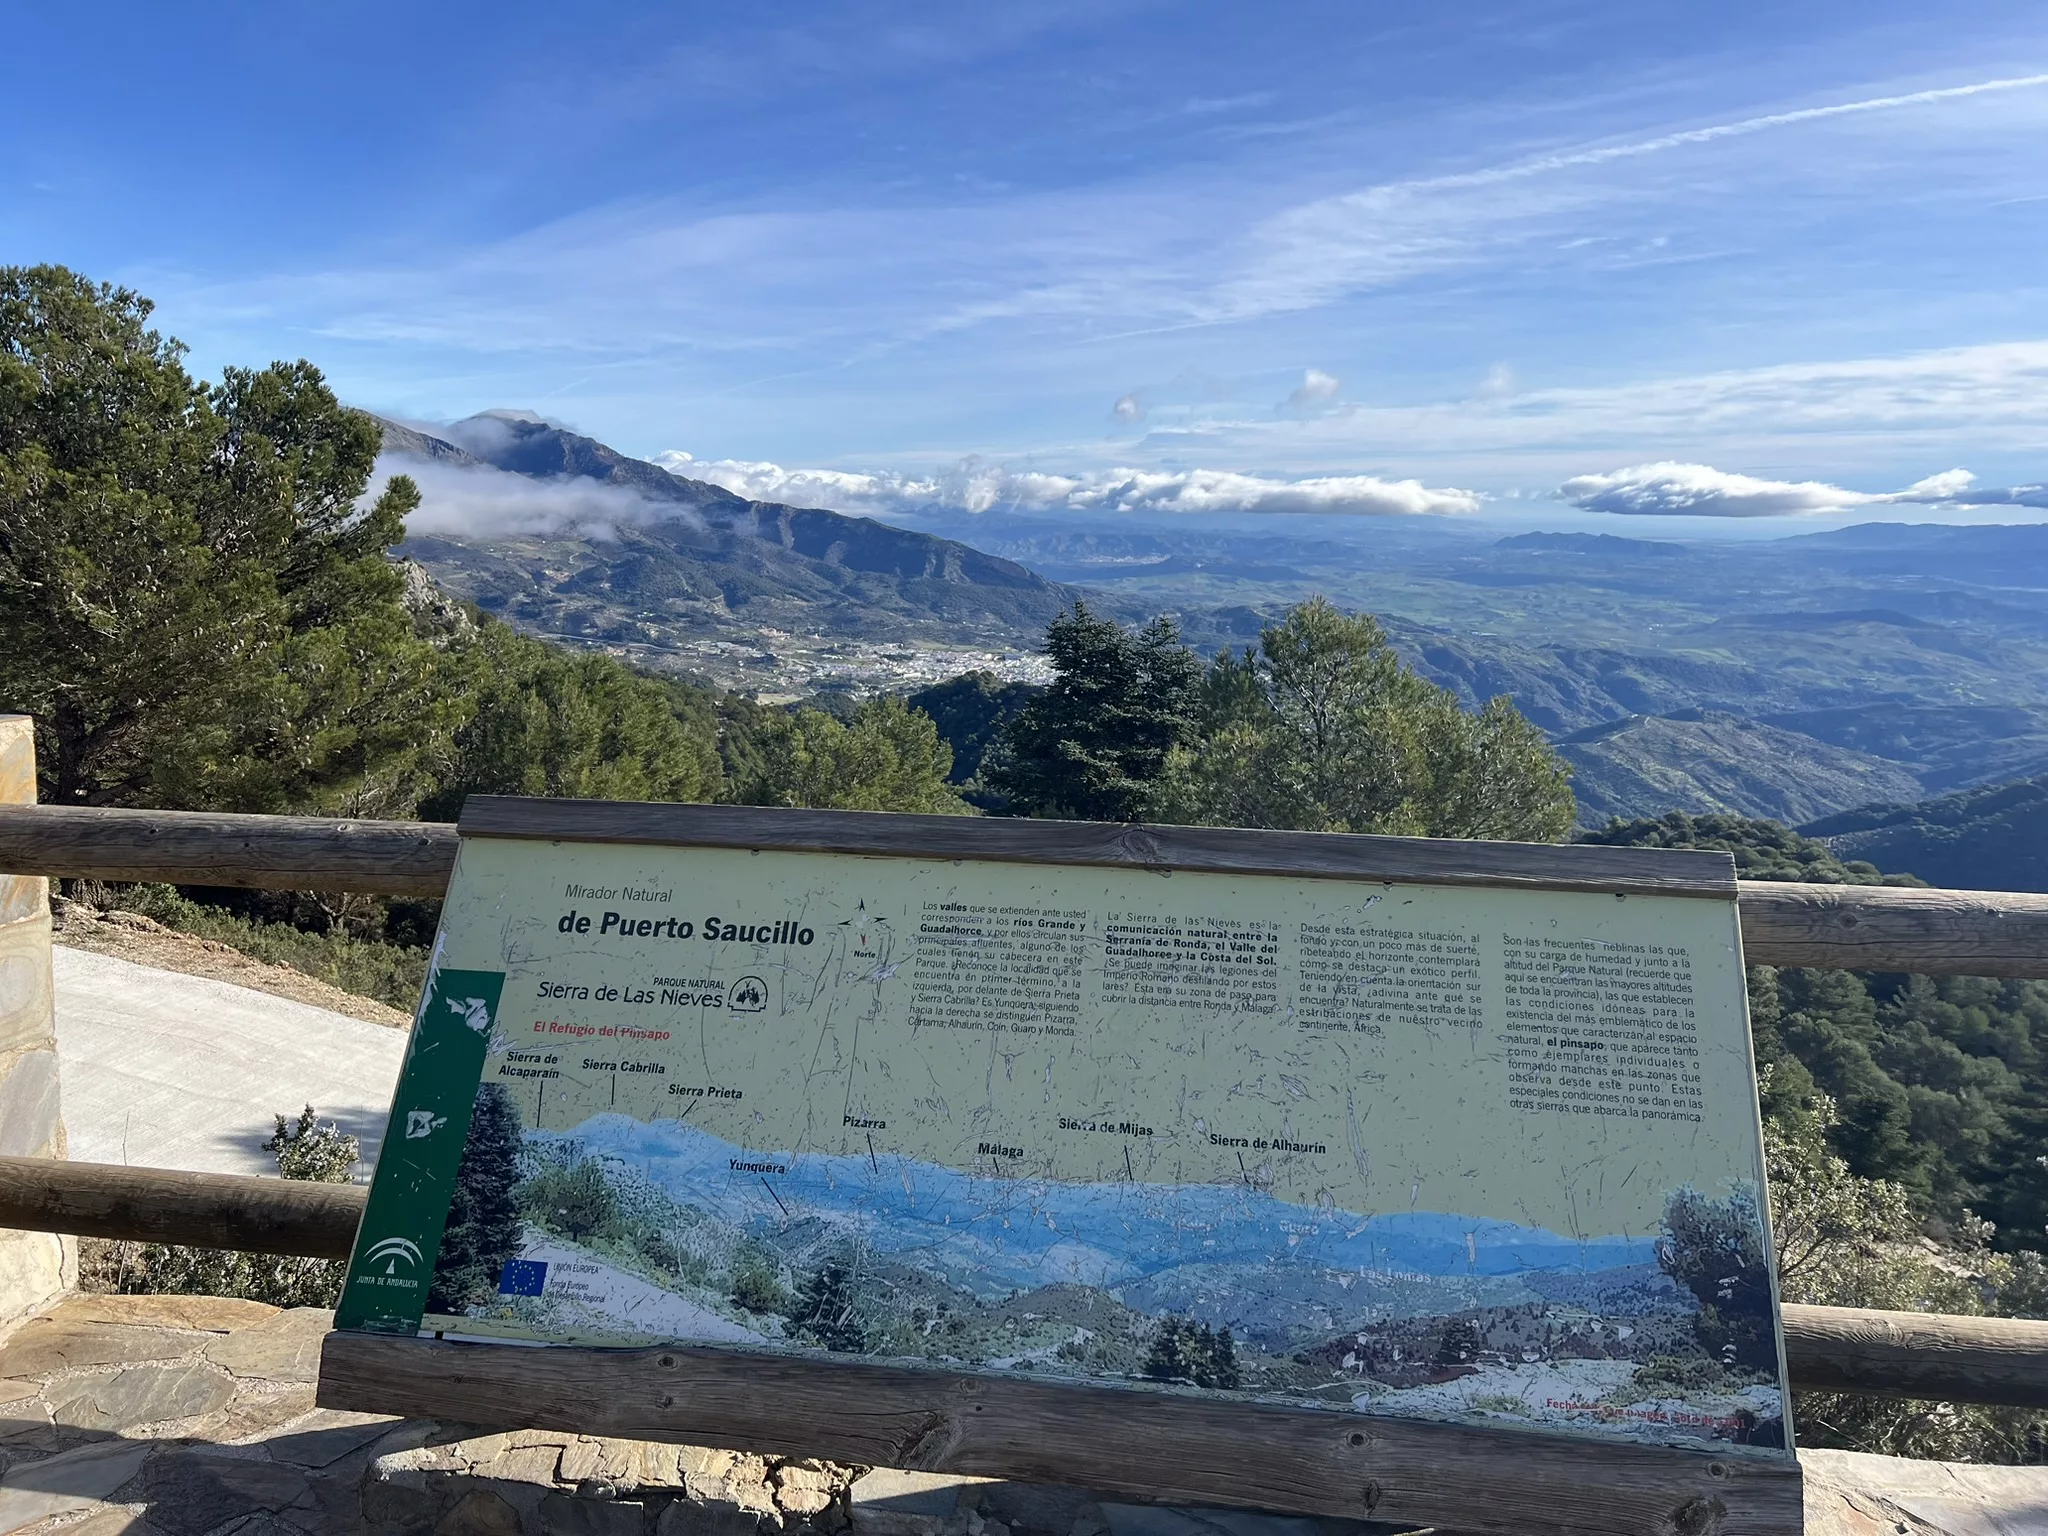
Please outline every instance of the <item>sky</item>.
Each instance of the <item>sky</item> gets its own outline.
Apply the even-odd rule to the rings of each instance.
[[[19,6],[10,18],[9,114],[0,135],[0,262],[55,261],[147,293],[199,371],[306,355],[351,403],[419,422],[514,406],[753,494],[882,512],[914,501],[1116,512],[1323,511],[1761,534],[1866,520],[2048,520],[2048,8],[2035,3],[1467,0],[1465,4],[889,3],[411,6]]]

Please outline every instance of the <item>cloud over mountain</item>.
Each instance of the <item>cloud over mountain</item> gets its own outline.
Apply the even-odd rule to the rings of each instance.
[[[425,461],[413,456],[387,453],[379,457],[373,487],[395,473],[410,476],[421,490],[421,506],[407,520],[409,534],[499,539],[528,533],[603,539],[620,526],[631,527],[695,517],[688,508],[656,502],[633,489],[582,476],[543,479],[505,471],[489,465]]]
[[[747,497],[852,512],[904,512],[939,508],[976,513],[997,510],[1123,513],[1314,513],[1374,516],[1463,514],[1478,511],[1483,498],[1468,490],[1429,487],[1414,479],[1393,481],[1365,474],[1279,479],[1227,471],[1117,468],[1070,474],[1015,470],[970,458],[947,470],[923,474],[791,469],[764,461],[700,460],[676,449],[655,456],[654,462],[676,474],[706,481]]]
[[[1700,516],[1738,518],[1821,515],[1877,505],[1981,506],[1986,505],[2048,506],[2048,486],[1971,489],[1975,477],[1967,470],[1955,469],[1932,475],[1894,493],[1859,492],[1817,481],[1772,480],[1718,469],[1705,464],[1662,461],[1570,478],[1559,488],[1558,497],[1584,510],[1634,516]]]

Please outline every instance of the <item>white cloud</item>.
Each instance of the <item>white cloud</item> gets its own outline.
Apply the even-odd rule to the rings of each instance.
[[[1976,476],[1960,467],[1926,477],[1900,491],[1883,493],[1856,492],[1819,481],[1794,482],[1771,480],[1721,470],[1703,464],[1666,461],[1632,466],[1607,473],[1576,476],[1563,484],[1557,495],[1583,510],[1628,515],[1703,516],[1733,518],[1821,515],[1880,505],[1910,504],[1931,506],[2048,505],[2048,486],[1972,489]]]
[[[1907,488],[1905,499],[1947,500],[1962,499],[1976,478],[1969,470],[1957,468],[1923,478]]]
[[[946,471],[927,474],[790,469],[771,463],[727,460],[703,461],[679,451],[668,451],[653,460],[674,473],[714,483],[748,498],[856,512],[904,512],[938,508],[975,513],[997,510],[1134,513],[1320,513],[1359,515],[1453,515],[1477,512],[1483,499],[1474,492],[1365,475],[1274,478],[1217,470],[1149,470],[1122,467],[1074,474],[1016,470],[970,458]]]
[[[602,539],[621,526],[640,526],[669,521],[696,521],[696,514],[685,506],[648,499],[627,488],[586,477],[533,478],[483,465],[452,464],[387,453],[378,460],[372,484],[373,495],[390,475],[407,474],[420,487],[421,507],[407,520],[409,534],[488,538],[543,533]]]
[[[1131,423],[1142,419],[1146,413],[1145,405],[1136,393],[1128,393],[1117,399],[1112,408],[1112,415],[1119,422]]]
[[[1305,410],[1326,404],[1335,398],[1341,386],[1341,379],[1320,369],[1311,367],[1305,370],[1302,381],[1289,395],[1284,403],[1287,407],[1297,410]]]
[[[1684,515],[1728,517],[1770,517],[1832,512],[1885,499],[1820,483],[1775,481],[1719,470],[1706,465],[1665,461],[1633,466],[1608,473],[1576,476],[1560,487],[1559,496],[1584,510],[1632,515]]]

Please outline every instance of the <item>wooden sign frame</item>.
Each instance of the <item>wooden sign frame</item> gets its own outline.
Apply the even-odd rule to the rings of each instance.
[[[1789,1536],[1802,1528],[1800,1471],[1794,1456],[1682,1448],[1135,1389],[700,1346],[618,1349],[518,1348],[336,1331],[326,1342],[317,1397],[323,1407],[432,1417],[490,1428],[542,1428],[1083,1486],[1149,1500],[1240,1505],[1504,1536]],[[1736,934],[1734,865],[1728,854],[1135,825],[472,797],[459,823],[462,837],[830,853],[867,858],[1008,862],[1426,885],[1689,898],[1724,902]]]

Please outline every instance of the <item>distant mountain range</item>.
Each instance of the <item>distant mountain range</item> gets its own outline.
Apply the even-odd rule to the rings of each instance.
[[[1450,1213],[1402,1212],[1369,1216],[1291,1204],[1245,1184],[1059,1183],[997,1172],[978,1174],[894,1154],[875,1158],[742,1147],[676,1120],[644,1122],[605,1112],[566,1132],[527,1132],[529,1144],[574,1143],[595,1156],[617,1159],[675,1199],[742,1228],[820,1220],[884,1254],[914,1255],[921,1266],[981,1294],[1065,1283],[1118,1288],[1194,1265],[1208,1278],[1207,1288],[1264,1286],[1279,1267],[1461,1284],[1552,1270],[1581,1275],[1655,1262],[1653,1238],[1606,1235],[1579,1239],[1530,1225]],[[787,1169],[773,1179],[731,1170],[764,1163]],[[1352,1306],[1366,1307],[1372,1286],[1358,1285]]]
[[[431,515],[437,495],[487,505],[493,494],[488,472],[503,471],[549,487],[599,486],[611,499],[581,508],[565,499],[558,518],[540,509],[525,528],[417,534],[400,548],[451,590],[523,628],[588,644],[659,649],[681,637],[729,637],[732,626],[864,639],[918,636],[1009,645],[1041,630],[1073,594],[1020,565],[952,540],[840,513],[753,501],[619,453],[604,444],[520,413],[492,411],[433,434],[385,422],[385,452],[420,465]],[[475,484],[449,477],[477,474]]]
[[[1807,824],[1870,804],[1896,808],[1932,795],[2048,774],[2048,525],[1872,525],[1774,541],[1707,544],[1593,533],[1496,534],[1457,519],[1294,517],[1183,518],[942,511],[883,520],[746,500],[521,412],[489,412],[432,432],[386,422],[386,451],[421,480],[428,502],[403,550],[454,592],[527,630],[784,699],[835,686],[905,692],[977,667],[1028,677],[1048,620],[1077,596],[1124,620],[1171,612],[1200,650],[1247,645],[1290,604],[1316,593],[1379,616],[1406,659],[1471,705],[1507,693],[1574,764],[1584,820],[1718,810]]]

